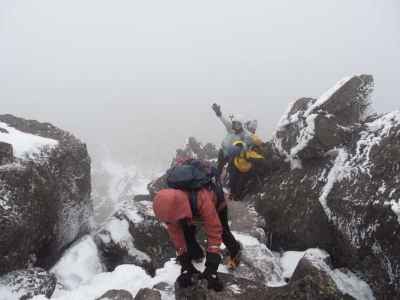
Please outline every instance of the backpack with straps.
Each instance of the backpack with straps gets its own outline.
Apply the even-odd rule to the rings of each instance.
[[[217,173],[215,168],[200,160],[192,159],[180,165],[176,165],[167,171],[167,179],[166,179],[168,187],[189,192],[190,204],[193,216],[198,216],[197,201],[197,192],[202,188],[211,188],[217,195],[218,201],[222,201],[224,196],[223,191],[218,179]]]

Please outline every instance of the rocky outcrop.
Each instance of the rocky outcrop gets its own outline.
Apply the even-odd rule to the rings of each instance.
[[[95,300],[134,300],[133,296],[128,291],[124,290],[109,290],[111,291],[107,291],[105,294]]]
[[[275,136],[275,143],[283,153],[294,158],[298,158],[303,160],[307,159],[320,158],[329,150],[337,146],[344,145],[350,142],[352,138],[352,126],[356,126],[364,117],[369,104],[369,96],[373,89],[373,78],[369,74],[345,78],[340,81],[318,99],[306,98],[302,98],[293,103],[289,108],[280,121]]]
[[[57,281],[55,275],[48,272],[43,269],[39,268],[33,268],[29,269],[16,271],[11,272],[1,277],[0,278],[0,283],[1,293],[2,299],[15,299],[26,300],[31,298],[37,295],[44,295],[49,298],[53,293],[55,289]]]
[[[0,126],[3,130],[0,140],[15,141],[13,159],[15,164],[7,164],[0,167],[0,225],[2,229],[0,233],[0,273],[4,273],[9,271],[26,267],[31,264],[47,268],[53,264],[59,257],[64,248],[89,230],[92,213],[90,171],[90,159],[85,145],[72,135],[47,123],[21,119],[10,115],[0,115]],[[44,146],[37,147],[42,141]]]
[[[136,295],[134,300],[161,300],[161,295],[159,291],[153,289],[149,289],[147,288],[145,289],[141,289]]]
[[[118,265],[125,264],[134,264],[143,267],[153,277],[156,269],[162,267],[166,261],[175,256],[175,252],[169,240],[168,234],[162,224],[157,221],[152,212],[152,202],[146,200],[134,202],[132,201],[126,202],[124,206],[108,220],[104,226],[96,233],[95,238],[96,243],[100,251],[103,262],[109,271],[114,270]]]
[[[285,249],[300,250],[315,247],[326,249],[332,256],[332,260],[335,266],[345,266],[364,274],[378,299],[393,299],[400,296],[400,226],[399,222],[400,142],[400,111],[379,116],[366,114],[373,85],[372,77],[367,74],[344,79],[318,99],[304,98],[293,103],[280,122],[273,141],[275,146],[286,159],[287,163],[263,179],[263,186],[252,197],[256,204],[257,210],[265,219],[265,228],[267,235],[272,237],[271,247],[275,250]]]
[[[3,142],[0,142],[0,166],[12,163],[14,160],[13,149],[11,144]]]

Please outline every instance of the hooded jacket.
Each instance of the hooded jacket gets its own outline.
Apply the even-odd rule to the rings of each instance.
[[[224,139],[221,146],[222,149],[225,157],[228,157],[235,141],[243,141],[249,148],[253,143],[252,134],[247,130],[242,122],[243,130],[241,133],[237,134],[232,128],[232,122],[229,120],[222,114],[219,118],[226,128],[227,132],[227,134]]]
[[[187,246],[182,227],[179,223],[180,220],[186,219],[189,223],[193,223],[193,217],[190,205],[189,195],[183,191],[175,189],[163,189],[156,194],[153,203],[153,209],[156,216],[160,221],[167,223],[167,230],[179,256],[180,255],[187,252]],[[217,210],[222,208],[227,205],[224,203],[217,208],[217,198],[214,192],[202,188],[197,195],[197,208],[200,220],[203,224],[207,236],[208,252],[219,253],[222,240],[222,227]]]

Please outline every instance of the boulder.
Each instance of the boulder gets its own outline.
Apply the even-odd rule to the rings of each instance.
[[[8,164],[13,162],[14,160],[13,152],[13,148],[11,144],[3,142],[0,141],[0,166]]]
[[[25,268],[31,264],[47,268],[54,264],[64,249],[78,238],[89,231],[91,218],[93,211],[91,199],[90,160],[86,146],[72,135],[47,123],[40,123],[36,121],[26,120],[9,115],[0,115],[0,124],[7,124],[8,133],[1,136],[6,139],[24,138],[24,143],[17,143],[17,147],[13,145],[16,158],[15,163],[0,168],[0,245],[0,274],[17,269]],[[43,143],[43,147],[38,148],[37,143]]]
[[[168,234],[163,225],[157,221],[153,214],[152,207],[152,202],[146,200],[136,202],[130,201],[125,203],[125,205],[109,219],[103,227],[99,229],[95,236],[96,243],[100,251],[103,262],[109,271],[114,270],[118,265],[125,264],[134,264],[143,267],[151,276],[155,276],[155,270],[162,267],[170,258],[175,257],[175,251],[170,242]]]
[[[145,288],[140,290],[139,291],[136,296],[134,300],[161,300],[161,295],[159,291],[152,289]]]
[[[371,75],[360,75],[342,79],[338,83],[319,98],[318,99],[306,98],[301,98],[292,104],[279,122],[274,139],[275,143],[284,154],[291,158],[298,158],[304,160],[317,158],[321,158],[326,152],[338,146],[347,144],[351,141],[354,130],[350,127],[355,126],[365,118],[365,113],[369,104],[369,97],[373,90],[373,79]]]
[[[9,293],[10,297],[17,299],[24,300],[29,299],[37,295],[44,295],[48,298],[50,298],[54,291],[56,286],[57,281],[55,275],[48,272],[43,269],[39,268],[31,268],[29,269],[14,271],[0,277],[0,288],[2,288]],[[8,297],[7,296],[2,294],[2,296]],[[2,289],[2,293],[4,292]]]
[[[125,290],[109,290],[111,291],[107,291],[105,294],[95,300],[134,300],[134,299],[131,293]]]

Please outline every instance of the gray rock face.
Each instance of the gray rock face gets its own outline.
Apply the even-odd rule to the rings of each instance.
[[[0,166],[3,165],[12,163],[14,160],[13,154],[13,150],[12,145],[4,142],[0,142]]]
[[[55,289],[57,281],[55,275],[48,272],[40,268],[33,268],[30,269],[15,271],[9,273],[1,277],[0,278],[0,286],[5,288],[15,297],[21,300],[29,299],[37,295],[44,295],[49,298],[53,293]]]
[[[58,140],[58,145],[53,148],[47,148],[24,159],[18,159],[15,164],[7,165],[0,168],[0,225],[2,229],[0,233],[0,274],[17,269],[24,268],[31,264],[43,267],[49,267],[58,259],[63,249],[89,230],[90,226],[89,222],[93,211],[90,196],[91,189],[90,172],[90,159],[85,145],[72,135],[49,124],[22,119],[9,115],[0,115],[0,121],[21,131],[43,137]]]
[[[122,290],[109,290],[111,291],[107,291],[105,294],[95,300],[134,300],[133,296],[128,291]]]
[[[337,267],[344,266],[363,273],[378,299],[392,299],[400,297],[400,234],[400,207],[399,203],[400,161],[400,112],[396,111],[385,115],[367,117],[363,116],[368,104],[373,81],[371,76],[361,75],[343,81],[317,100],[306,99],[296,102],[282,120],[274,138],[275,145],[291,163],[291,167],[283,164],[280,169],[263,179],[264,186],[252,196],[256,202],[257,211],[264,216],[266,222],[265,229],[268,236],[272,236],[272,250],[288,249],[297,250],[318,247],[325,249],[332,255],[333,264]],[[293,164],[297,159],[301,164]]]
[[[343,79],[318,99],[306,98],[302,98],[292,104],[289,110],[282,118],[278,126],[275,137],[275,142],[282,152],[289,156],[303,160],[316,158],[320,158],[329,150],[341,145],[351,142],[352,136],[352,126],[356,126],[362,120],[369,105],[369,97],[373,90],[373,78],[369,75],[361,75]]]
[[[161,300],[161,295],[159,291],[153,289],[149,289],[147,288],[145,289],[141,289],[137,294],[134,300]]]

